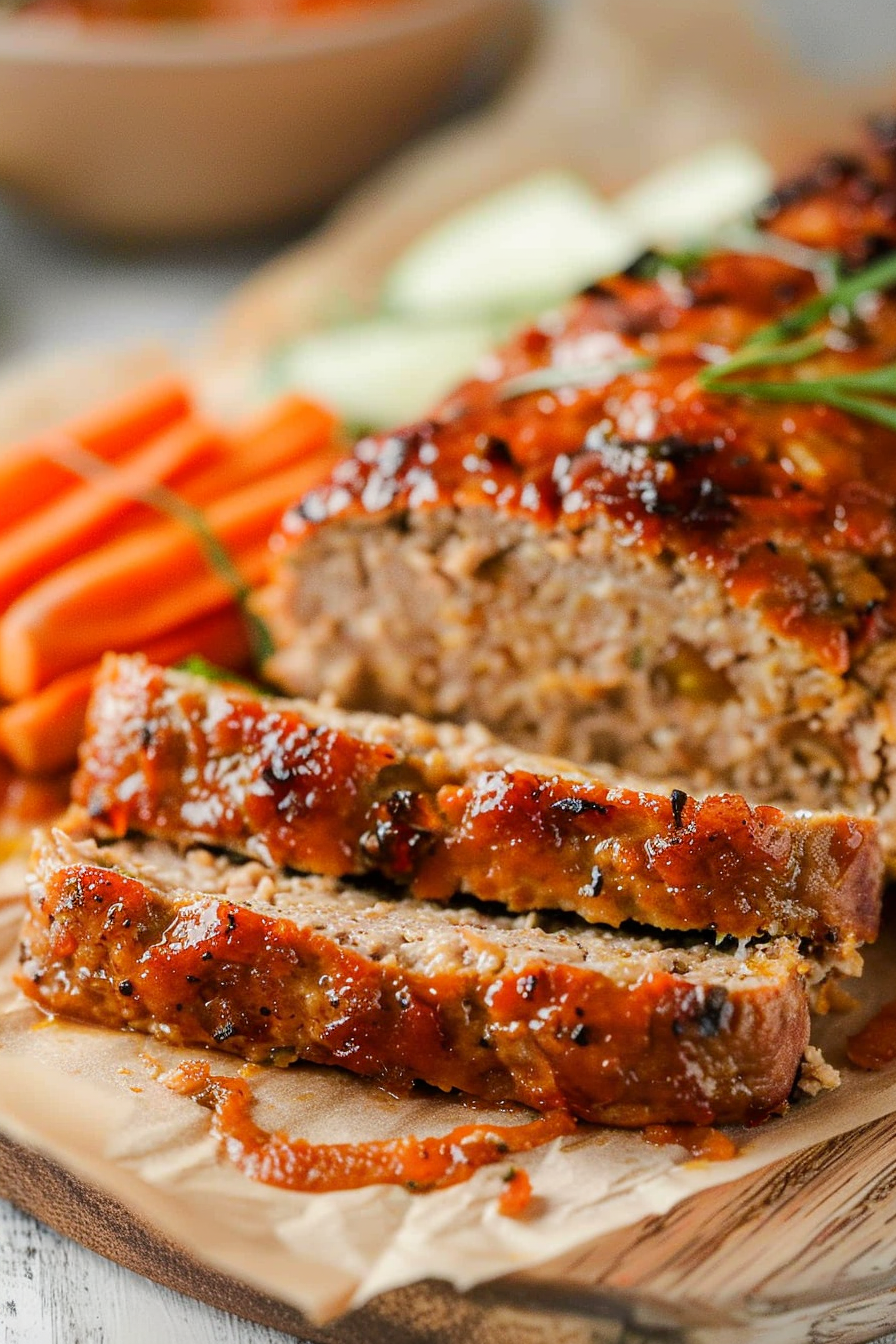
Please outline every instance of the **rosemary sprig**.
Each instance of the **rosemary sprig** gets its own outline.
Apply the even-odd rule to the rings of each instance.
[[[749,344],[723,362],[709,366],[698,375],[698,380],[705,390],[713,391],[717,390],[726,391],[725,387],[719,388],[715,385],[735,372],[751,368],[798,363],[824,351],[827,342],[820,336],[811,336],[801,340],[775,346],[755,348]]]
[[[629,359],[609,360],[585,366],[574,367],[550,366],[534,369],[506,380],[500,385],[498,394],[501,401],[511,400],[531,393],[564,389],[600,389],[622,374],[653,367],[654,360],[644,357],[634,357]]]
[[[822,377],[769,381],[742,380],[731,375],[755,368],[798,364],[828,349],[824,335],[804,335],[840,306],[850,312],[862,295],[896,285],[896,252],[838,282],[830,289],[753,333],[744,346],[723,363],[709,366],[698,375],[699,386],[714,394],[747,396],[766,401],[825,405],[896,430],[896,402],[887,399],[896,398],[896,363],[856,372],[828,373]]]
[[[731,381],[712,385],[707,390],[733,395],[743,395],[765,401],[825,405],[847,412],[896,430],[896,406],[871,396],[854,395],[847,389],[851,386],[845,377],[819,380],[799,380],[775,382]],[[896,382],[896,366],[888,366],[887,371],[892,382]]]
[[[255,613],[250,604],[251,590],[239,570],[226,547],[209,526],[204,514],[165,486],[156,485],[137,496],[144,502],[184,525],[193,535],[209,566],[229,587],[247,628],[254,661],[259,666],[275,653],[275,645],[267,624]]]
[[[835,308],[853,309],[856,303],[864,294],[886,289],[896,284],[896,251],[877,262],[840,280],[829,290],[816,296],[779,319],[760,328],[751,335],[747,344],[774,344],[794,338],[809,330],[823,319]]]

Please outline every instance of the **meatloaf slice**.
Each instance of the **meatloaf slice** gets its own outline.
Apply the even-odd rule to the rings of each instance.
[[[201,847],[182,854],[160,842],[117,842],[104,847],[57,832],[38,836],[29,881],[30,909],[23,933],[20,986],[43,1009],[96,1024],[142,1031],[180,1045],[216,1046],[254,1061],[332,1063],[396,1086],[420,1079],[446,1091],[455,1088],[493,1100],[515,1100],[542,1109],[565,1107],[589,1121],[631,1126],[652,1122],[744,1121],[766,1115],[789,1098],[808,1038],[807,965],[792,941],[780,939],[744,952],[719,950],[686,940],[675,946],[579,924],[532,926],[531,917],[493,916],[473,910],[415,904],[329,878],[279,876],[256,862],[236,864]]]
[[[782,805],[878,814],[890,858],[896,863],[896,432],[821,399],[774,400],[705,390],[700,375],[743,347],[760,330],[820,296],[832,250],[848,270],[888,255],[896,242],[894,141],[884,125],[879,150],[869,161],[829,159],[764,207],[765,236],[744,252],[718,251],[696,260],[649,258],[632,272],[603,282],[524,332],[424,422],[358,443],[354,456],[288,515],[279,539],[278,577],[260,601],[279,643],[267,675],[294,695],[332,692],[347,706],[479,721],[521,747],[613,764],[647,778],[671,778],[692,792],[727,789]],[[818,382],[889,364],[896,348],[896,300],[873,289],[851,308],[817,319],[819,344],[799,361],[754,370],[753,380]]]
[[[241,687],[154,666],[139,656],[107,656],[94,691],[73,795],[106,834],[117,837],[135,831],[183,845],[206,842],[275,865],[337,877],[377,872],[422,898],[444,902],[460,892],[516,910],[556,909],[616,927],[629,919],[664,930],[706,929],[744,939],[767,933],[796,934],[843,963],[857,943],[876,937],[882,865],[874,823],[837,815],[789,816],[772,807],[751,808],[736,795],[695,801],[679,790],[665,796],[615,786],[560,761],[522,756],[478,729],[338,711],[318,704],[261,697]]]

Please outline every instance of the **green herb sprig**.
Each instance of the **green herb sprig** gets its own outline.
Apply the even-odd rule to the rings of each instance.
[[[200,654],[192,654],[176,664],[175,669],[217,684],[235,685],[257,694],[270,696],[276,694],[271,688],[256,681],[240,675],[209,660]]]
[[[700,373],[699,380],[706,390],[718,390],[714,385],[736,373],[752,368],[796,364],[823,352],[828,347],[825,338],[820,336],[811,336],[800,340],[772,346],[755,346],[748,344],[722,363],[712,365]]]
[[[896,252],[859,271],[842,278],[831,289],[817,295],[776,321],[759,328],[749,339],[748,344],[772,344],[791,339],[813,328],[834,309],[840,307],[852,313],[858,300],[867,294],[887,289],[896,283]]]
[[[608,360],[585,366],[571,367],[554,366],[540,367],[507,379],[500,385],[498,393],[500,401],[507,401],[532,393],[566,389],[599,389],[623,374],[653,367],[654,361],[646,357],[633,357],[628,359]]]
[[[706,367],[698,376],[698,384],[709,393],[746,396],[765,401],[825,405],[896,430],[896,397],[896,363],[857,372],[832,373],[819,378],[796,378],[774,381],[746,380],[732,376],[750,369],[800,364],[830,348],[824,334],[808,334],[836,309],[852,313],[862,296],[896,285],[896,253],[838,281],[834,286],[753,333],[744,346],[724,362]]]
[[[825,379],[776,382],[722,382],[707,384],[707,390],[732,395],[743,395],[770,402],[819,404],[843,411],[880,424],[896,431],[896,403],[890,404],[875,397],[852,395],[852,389],[860,390],[863,385],[861,373],[853,376],[846,375]],[[893,386],[890,395],[896,397],[896,364],[879,371],[887,374]]]
[[[261,665],[275,653],[275,645],[268,626],[256,613],[250,605],[252,591],[224,544],[211,528],[202,512],[165,486],[154,485],[138,496],[147,504],[185,526],[190,531],[210,568],[228,585],[248,631],[254,664]]]

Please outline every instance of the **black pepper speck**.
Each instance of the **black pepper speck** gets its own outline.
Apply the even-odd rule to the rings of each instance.
[[[674,789],[671,794],[670,799],[672,810],[674,824],[677,829],[681,829],[683,825],[683,812],[688,800],[687,793],[679,789]]]

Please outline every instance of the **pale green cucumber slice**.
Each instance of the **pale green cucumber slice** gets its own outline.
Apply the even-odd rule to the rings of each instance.
[[[641,239],[612,207],[600,200],[586,183],[570,173],[542,173],[479,200],[425,233],[405,251],[384,281],[382,306],[390,312],[432,318],[498,314],[526,315],[566,298],[588,282],[626,266],[640,250]]]
[[[351,428],[383,429],[419,418],[466,376],[497,341],[504,338],[517,323],[550,304],[562,302],[583,285],[620,269],[648,245],[680,245],[707,239],[758,202],[771,189],[772,172],[761,156],[747,145],[734,141],[717,144],[645,178],[607,205],[582,180],[567,172],[543,173],[479,200],[427,232],[408,248],[388,275],[382,293],[384,315],[312,334],[281,350],[267,365],[266,392],[297,389],[327,401]]]
[[[290,388],[316,397],[328,404],[350,427],[360,430],[386,428],[418,419],[473,370],[478,361],[506,331],[486,321],[443,324],[419,324],[384,317],[312,334],[279,351],[268,368],[268,391],[274,393]]]
[[[769,192],[773,183],[772,169],[756,150],[741,142],[731,141],[717,144],[646,176],[614,200],[614,206],[633,234],[649,244],[679,246],[693,241],[710,239],[720,227],[745,214]]]

